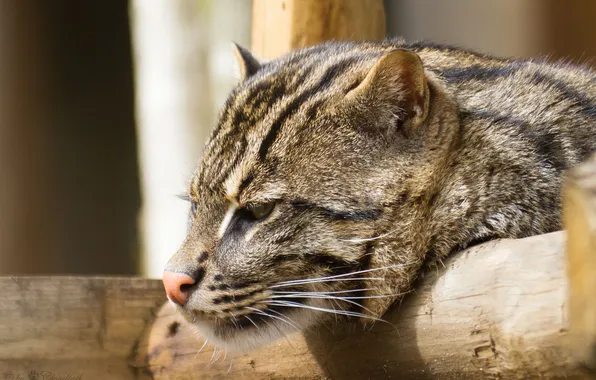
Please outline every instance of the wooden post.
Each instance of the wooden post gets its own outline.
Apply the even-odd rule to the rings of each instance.
[[[564,195],[564,208],[565,224],[568,231],[567,248],[567,270],[569,281],[569,306],[570,334],[572,351],[575,357],[588,368],[596,373],[596,155],[591,160],[570,173]]]
[[[82,2],[75,0],[63,0],[59,5],[44,1],[0,1],[0,274],[100,273],[107,274],[136,274],[137,264],[136,220],[139,203],[133,109],[132,79],[129,42],[127,4],[123,1]]]
[[[292,50],[331,40],[382,40],[385,36],[385,14],[382,0],[253,0],[253,16],[252,49],[257,56],[268,59],[275,58]]]

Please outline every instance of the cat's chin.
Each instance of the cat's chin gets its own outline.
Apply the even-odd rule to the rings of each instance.
[[[233,322],[229,320],[218,320],[196,317],[191,319],[187,316],[186,318],[199,337],[203,338],[210,345],[225,349],[230,352],[243,353],[264,346],[285,337],[288,337],[297,333],[301,333],[316,324],[318,313],[305,310],[291,313],[283,318],[265,318],[261,315],[249,313],[248,318],[240,318]],[[238,323],[239,319],[243,319],[249,323]]]

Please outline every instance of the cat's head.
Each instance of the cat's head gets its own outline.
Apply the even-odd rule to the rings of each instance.
[[[409,51],[382,46],[329,44],[299,51],[277,60],[262,63],[241,47],[236,47],[243,77],[226,102],[216,128],[207,144],[199,167],[191,181],[189,196],[192,205],[188,235],[182,246],[169,262],[164,273],[164,281],[169,297],[192,324],[211,342],[235,350],[247,349],[270,341],[288,333],[303,330],[334,315],[351,315],[373,320],[381,315],[395,298],[394,291],[383,285],[386,271],[376,270],[379,262],[395,267],[392,275],[409,275],[407,257],[400,261],[374,259],[385,235],[393,233],[391,215],[413,178],[411,165],[420,158],[424,143],[419,130],[425,127],[433,94],[419,56]]]

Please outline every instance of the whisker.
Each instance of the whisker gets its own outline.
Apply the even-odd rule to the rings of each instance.
[[[294,295],[296,296],[290,298],[301,298],[316,299],[339,300],[349,303],[353,305],[361,308],[367,311],[372,314],[373,312],[367,308],[360,304],[356,302],[351,300],[347,297],[328,296],[324,296],[318,295],[313,296],[298,294]],[[270,299],[277,298],[286,299],[290,297],[285,295],[283,296],[271,296]]]
[[[415,264],[415,262],[408,262],[410,263],[398,264],[376,268],[372,268],[353,272],[336,275],[308,279],[290,280],[281,282],[277,284],[293,284],[298,282],[309,281],[318,281],[330,279],[334,279],[341,278],[349,276],[377,271],[404,267]]]
[[[228,369],[226,373],[227,374],[229,374],[232,368],[233,361],[233,357],[230,357],[230,364]]]
[[[369,319],[375,322],[380,322],[386,324],[390,326],[399,334],[398,328],[392,323],[386,320],[372,316],[361,313],[351,311],[331,309],[324,308],[287,301],[279,301],[273,300],[269,303],[275,304],[280,306],[284,306],[302,308],[331,313],[337,317],[337,315],[342,315],[362,318],[365,319]]]
[[[272,309],[267,309],[267,311],[274,313],[294,324],[297,324],[296,321],[295,321],[288,316],[287,316],[280,312]]]
[[[213,362],[213,364],[218,363],[216,362],[220,359],[222,351],[224,351],[227,349],[224,347],[222,348],[219,349],[221,350],[218,350],[216,357]]]
[[[295,347],[293,345],[286,334],[276,325],[275,324],[271,325],[267,320],[263,319],[263,320],[267,325],[276,329],[280,334],[288,343],[291,347]],[[253,309],[260,314],[270,317],[273,317],[270,315],[265,313],[258,309],[250,308]]]
[[[256,313],[275,319],[279,320],[288,324],[297,330],[300,331],[300,329],[292,323],[286,320],[276,316],[272,315],[269,314],[265,311],[250,307],[245,307],[248,309]]]
[[[327,279],[322,278],[320,279],[314,279],[296,280],[292,280],[296,282],[289,283],[281,282],[276,284],[269,287],[269,289],[299,285],[304,285],[308,284],[328,282],[347,281],[383,281],[386,279],[382,278],[368,277],[362,278],[351,278],[333,279],[335,278]]]
[[[214,359],[215,355],[217,352],[218,351],[217,346],[213,346],[212,356],[210,360],[207,364],[206,367],[207,367],[212,364]]]
[[[277,298],[308,298],[331,299],[349,300],[354,299],[375,299],[380,298],[395,297],[407,294],[407,293],[386,294],[382,295],[360,296],[348,296],[344,297],[334,296],[328,296],[324,293],[313,293],[307,292],[291,293],[287,292],[290,294],[279,295],[275,295],[268,297],[272,299]]]
[[[206,339],[203,344],[200,348],[195,355],[195,361],[197,357],[201,352],[207,344],[209,340],[210,339]]]
[[[231,315],[231,321],[235,327],[236,328],[243,330],[242,326],[238,324],[238,321],[236,316],[235,315]]]
[[[227,352],[227,347],[228,346],[224,345],[224,357],[222,358],[222,362],[225,362],[226,357],[227,359],[228,350]]]
[[[371,290],[375,290],[372,288],[362,288],[364,289],[344,290],[340,291],[320,292],[305,292],[285,291],[272,291],[276,294],[297,294],[297,293],[301,294],[305,293],[312,294],[339,294],[343,293],[362,292]]]
[[[260,329],[254,321],[249,317],[247,316],[249,315],[242,315],[251,322],[257,329],[257,330],[261,330]]]
[[[375,237],[367,238],[359,238],[341,239],[337,239],[342,242],[359,243],[373,241],[384,238],[385,237],[390,235],[398,230],[397,228],[386,233],[379,235]]]
[[[261,301],[261,303],[266,303],[275,305],[300,308],[309,309],[317,311],[326,312],[339,315],[358,317],[366,319],[370,319],[375,321],[379,321],[393,325],[389,322],[382,319],[371,316],[361,313],[351,311],[331,309],[302,304],[289,301],[280,301],[272,300],[270,301]]]

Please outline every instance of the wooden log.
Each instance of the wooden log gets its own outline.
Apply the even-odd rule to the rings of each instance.
[[[252,51],[258,56],[269,59],[274,58],[298,48],[314,45],[321,42],[331,40],[382,40],[385,36],[385,14],[382,0],[253,0],[253,11]]]
[[[0,285],[4,291],[0,299],[0,370],[24,377],[32,370],[86,379],[148,379],[241,378],[245,379],[322,378],[353,378],[452,379],[560,377],[580,378],[581,374],[568,350],[564,245],[565,233],[559,232],[520,240],[493,241],[465,251],[446,261],[445,267],[427,273],[417,286],[417,291],[384,317],[391,324],[377,323],[370,331],[353,322],[319,328],[304,334],[295,334],[248,354],[235,355],[215,349],[202,341],[164,301],[162,285],[158,280],[117,278],[43,277],[0,277]]]
[[[568,231],[567,250],[567,269],[569,281],[569,310],[571,346],[574,357],[596,374],[596,155],[591,160],[571,172],[567,179],[564,197],[564,215],[566,227]]]
[[[34,371],[39,379],[117,379],[148,379],[147,374],[130,364],[129,359],[138,345],[138,339],[149,325],[165,298],[161,281],[134,278],[52,277],[0,277],[0,288],[2,292],[0,299],[0,378],[8,380],[25,379]]]
[[[366,332],[360,324],[349,323],[316,329],[304,335],[296,334],[248,354],[235,355],[215,349],[208,344],[202,348],[204,341],[166,304],[160,312],[152,328],[141,341],[134,362],[136,366],[143,366],[156,379],[173,379],[191,374],[202,379],[214,379],[223,377],[249,379],[330,378],[472,379],[489,378],[525,379],[537,377],[552,378],[581,378],[581,372],[570,359],[567,346],[566,285],[564,247],[565,233],[559,232],[525,239],[493,241],[467,250],[449,259],[443,268],[427,273],[418,286],[417,291],[384,317],[390,324],[378,323]]]

